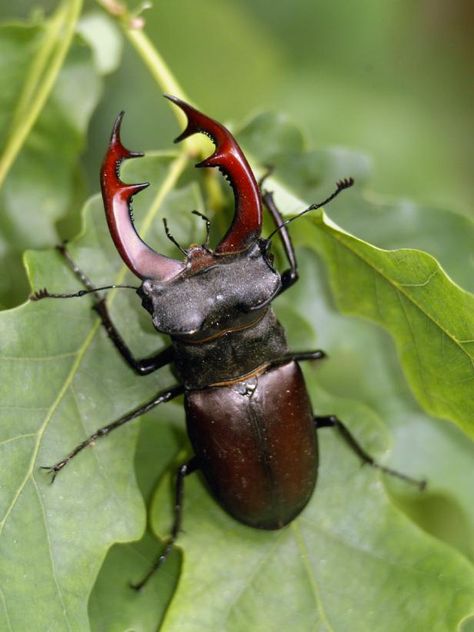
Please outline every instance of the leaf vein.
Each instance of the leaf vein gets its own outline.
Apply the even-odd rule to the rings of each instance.
[[[9,632],[14,632],[13,629],[10,618],[8,610],[7,603],[5,596],[1,587],[0,588],[0,595],[2,603],[3,603],[5,615],[8,626]]]
[[[430,391],[427,389],[424,377],[424,373],[417,343],[416,339],[403,299],[404,298],[399,291],[396,291],[396,295],[400,304],[401,310],[405,318],[410,335],[413,343],[413,348],[415,349],[415,353],[416,363],[418,371],[419,379],[421,387],[427,399],[432,405],[433,403],[432,397]]]
[[[410,283],[400,283],[400,287],[422,287],[427,286],[435,275],[439,272],[439,268],[435,267],[433,271],[432,271],[424,282]]]
[[[317,609],[320,615],[322,621],[330,631],[335,632],[328,618],[323,605],[316,578],[313,569],[308,562],[309,558],[309,553],[299,525],[298,520],[294,520],[290,525],[295,537],[296,543],[302,554],[303,564],[311,586]]]
[[[75,375],[85,353],[98,328],[98,321],[96,321],[87,336],[66,378],[64,383],[59,392],[58,395],[48,410],[44,420],[37,431],[37,440],[33,449],[30,463],[25,475],[16,492],[3,518],[0,522],[0,536],[11,512],[19,498],[33,472],[34,467],[44,433],[52,417],[62,400]]]
[[[30,362],[41,362],[52,361],[65,358],[72,357],[76,355],[77,351],[49,356],[2,356],[1,360],[16,361],[24,361],[26,360]]]
[[[242,597],[248,589],[250,585],[262,567],[273,554],[275,550],[278,546],[283,536],[281,532],[275,539],[273,546],[263,555],[251,572],[249,576],[242,581],[242,587],[233,598],[229,605],[225,614],[224,613],[223,621],[227,622],[229,619],[233,611]]]
[[[9,443],[11,443],[20,439],[28,438],[36,436],[36,433],[28,433],[30,434],[26,434],[18,435],[2,441],[0,441],[0,446],[5,445]]]
[[[51,539],[47,524],[46,512],[41,495],[34,477],[32,477],[32,480],[41,510],[43,518],[43,522],[48,545],[48,550],[51,563],[52,574],[55,586],[56,586],[58,597],[62,607],[64,617],[68,630],[72,630],[70,624],[66,606],[62,592],[57,577],[57,571],[53,555]]]
[[[389,565],[395,568],[422,576],[432,578],[431,571],[422,570],[416,567],[412,564],[402,564],[397,560],[375,554],[374,551],[358,546],[339,535],[332,529],[326,529],[320,524],[303,517],[299,520],[311,529],[316,530],[324,536],[336,542],[340,545],[362,555],[365,555],[378,562]]]
[[[94,445],[91,445],[92,450],[91,451],[93,454],[99,470],[101,474],[103,480],[107,482],[109,489],[112,494],[117,507],[121,510],[120,515],[124,514],[121,504],[117,496],[115,486],[112,485],[106,469],[100,460],[98,452],[94,447]],[[84,435],[88,437],[88,433],[86,428],[80,411],[77,394],[73,383],[71,386],[71,391],[78,415],[82,429],[84,430]]]

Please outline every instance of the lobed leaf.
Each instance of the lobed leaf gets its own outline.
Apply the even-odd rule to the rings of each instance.
[[[402,486],[396,488],[397,503],[426,531],[456,547],[472,561],[474,560],[474,489],[470,483],[474,451],[474,443],[456,426],[428,416],[416,402],[403,375],[395,349],[386,330],[374,326],[370,321],[343,316],[334,304],[323,265],[315,256],[304,250],[299,256],[301,280],[284,299],[286,306],[298,305],[298,321],[286,320],[287,328],[291,335],[303,315],[308,325],[318,331],[318,345],[328,352],[329,358],[319,369],[317,375],[318,383],[334,395],[363,402],[378,414],[393,434],[393,446],[390,462],[396,469],[428,480],[428,489],[421,495],[405,494]],[[293,343],[298,349],[303,347],[297,338]]]
[[[318,211],[311,216],[317,231],[307,230],[302,242],[317,250],[328,266],[333,289],[339,308],[345,312],[369,318],[386,328],[394,338],[406,376],[419,402],[430,414],[455,421],[468,435],[473,436],[473,413],[474,297],[455,284],[433,258],[424,253],[403,249],[393,252],[383,251],[348,234]],[[285,154],[283,143],[276,142],[270,148],[261,145],[260,126],[268,134],[279,125],[276,117],[262,115],[243,129],[243,135],[252,151],[264,161],[275,163],[275,177],[266,184],[276,191],[276,200],[285,214],[295,213],[324,196],[339,178],[352,175],[360,187],[353,194],[345,193],[332,205],[328,212],[374,240],[376,244],[395,246],[411,244],[441,254],[449,271],[472,287],[472,276],[464,274],[467,265],[472,271],[474,264],[467,254],[464,260],[457,255],[460,251],[468,253],[474,236],[474,224],[466,218],[402,203],[381,206],[377,211],[373,202],[360,193],[369,176],[368,161],[354,153],[344,150],[305,152],[302,137],[289,125],[284,126],[286,133],[273,134],[277,141],[292,134],[291,150]]]
[[[394,337],[404,370],[418,400],[427,411],[436,416],[453,420],[470,436],[474,437],[474,401],[472,397],[474,374],[474,296],[460,288],[449,279],[435,259],[425,253],[411,250],[382,251],[340,230],[321,213],[312,219],[318,227],[318,244],[327,263],[337,303],[343,311],[368,317],[384,326]]]
[[[361,468],[358,460],[331,430],[319,432],[321,460],[318,486],[308,507],[291,525],[277,532],[258,531],[237,524],[218,507],[197,477],[186,479],[185,518],[179,547],[184,549],[182,577],[161,629],[165,631],[215,629],[230,631],[251,630],[346,630],[349,621],[351,630],[389,630],[412,629],[455,630],[459,621],[474,610],[472,565],[448,547],[425,535],[395,508],[385,494],[379,475],[371,468]],[[370,411],[354,402],[331,398],[322,389],[310,387],[319,411],[336,411],[367,448],[379,458],[381,428]],[[166,477],[157,490],[152,514],[156,530],[161,534],[168,532],[171,516],[163,517],[163,507],[170,504],[170,479]]]
[[[0,314],[1,347],[0,370],[1,433],[0,447],[3,472],[0,490],[0,574],[2,581],[1,615],[12,629],[88,630],[87,603],[90,592],[107,551],[113,543],[138,539],[143,533],[145,516],[132,465],[137,428],[134,424],[82,454],[66,468],[51,486],[47,475],[38,467],[54,463],[94,430],[149,399],[160,389],[176,382],[166,370],[157,375],[137,379],[118,357],[91,310],[90,298],[73,300],[32,302]],[[84,234],[70,249],[78,264],[99,284],[111,283],[124,274],[107,230],[101,202],[95,197],[85,209],[86,226]],[[144,225],[150,222],[164,201],[171,211],[200,206],[192,187],[177,193],[170,193],[178,173],[176,156],[165,155],[142,161],[142,171],[151,170],[159,187],[143,194],[149,213],[141,219]],[[57,252],[28,253],[27,264],[33,288],[47,287],[52,291],[74,289],[79,285]],[[139,303],[137,297],[121,294],[111,301],[113,316],[137,352],[147,355],[162,344],[156,334],[143,331],[134,305]],[[123,576],[119,581],[125,586],[130,578]],[[166,418],[166,406],[159,414]]]

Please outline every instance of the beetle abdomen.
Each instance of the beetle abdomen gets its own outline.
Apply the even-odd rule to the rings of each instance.
[[[317,443],[311,407],[300,368],[295,361],[272,369],[258,376],[226,386],[186,392],[186,404],[188,432],[200,466],[210,488],[224,508],[239,521],[254,527],[266,529],[279,529],[292,520],[304,507],[310,498],[316,482],[318,461]]]

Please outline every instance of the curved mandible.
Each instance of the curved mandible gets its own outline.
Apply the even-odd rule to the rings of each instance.
[[[120,137],[120,129],[124,111],[116,117],[109,145],[101,169],[101,183],[102,193],[108,226],[115,245],[124,262],[135,275],[142,279],[149,278],[162,281],[166,281],[177,275],[185,268],[185,264],[157,253],[142,241],[135,229],[131,217],[131,210],[130,203],[133,196],[148,186],[148,183],[132,184],[124,184],[119,177],[120,164],[123,160],[143,156],[142,153],[129,151],[122,145]]]
[[[260,236],[262,225],[262,212],[260,194],[256,180],[244,155],[231,133],[223,125],[208,117],[177,97],[169,95],[163,95],[183,110],[187,117],[188,123],[186,128],[174,142],[178,142],[200,131],[209,136],[216,146],[215,153],[195,166],[200,167],[218,167],[228,179],[232,187],[235,199],[235,213],[231,226],[215,250],[219,254],[231,254],[245,250],[253,244]]]

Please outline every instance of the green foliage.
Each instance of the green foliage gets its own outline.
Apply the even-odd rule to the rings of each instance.
[[[474,321],[474,296],[453,283],[433,257],[415,250],[400,249],[394,252],[383,251],[345,233],[319,211],[310,215],[317,231],[305,230],[301,242],[318,250],[327,264],[336,301],[343,311],[369,318],[385,327],[395,338],[404,370],[419,401],[429,413],[455,421],[472,437],[474,414],[472,393]],[[277,190],[276,202],[281,197],[289,209],[306,207],[345,172],[356,175],[358,192],[338,200],[339,215],[342,219],[357,213],[358,223],[354,222],[356,230],[361,223],[361,216],[367,207],[373,212],[373,206],[361,193],[367,170],[366,161],[347,152],[304,152],[301,138],[296,130],[289,125],[284,126],[272,117],[261,116],[243,131],[244,139],[260,160],[277,165],[275,179],[266,183]],[[447,214],[445,220],[453,224],[453,232],[462,238],[454,244],[451,236],[447,239],[449,250],[445,256],[447,260],[456,259],[456,273],[460,276],[459,267],[474,266],[467,255],[469,244],[473,244],[474,228],[467,219]],[[385,220],[390,213],[390,226],[403,225],[406,232],[407,217],[402,204],[383,214]],[[390,235],[385,227],[381,236],[380,224],[368,217],[366,231],[379,242]],[[260,126],[274,142],[269,146],[264,143]],[[400,243],[400,229],[393,231],[392,243]],[[422,210],[415,210],[410,221],[412,229],[416,216],[423,216]],[[428,226],[417,219],[425,239]],[[463,244],[466,249],[466,257],[458,257]],[[441,213],[431,224],[439,225]],[[291,199],[289,193],[297,191],[298,195]]]
[[[322,466],[317,491],[303,515],[282,532],[262,533],[239,526],[220,510],[197,480],[190,480],[187,489],[185,530],[181,544],[184,550],[183,570],[177,592],[165,619],[162,630],[277,630],[288,627],[297,630],[344,630],[349,616],[353,630],[383,629],[396,631],[401,628],[445,630],[454,629],[461,616],[472,608],[473,577],[467,563],[460,558],[450,556],[445,547],[426,537],[392,506],[373,471],[360,469],[360,464],[335,437],[321,433]],[[336,410],[347,419],[358,420],[352,430],[374,451],[378,433],[368,411],[351,402],[339,403],[318,393],[327,409]],[[162,515],[170,484],[166,479],[155,498],[154,515]],[[430,613],[419,607],[420,603],[430,603]],[[454,590],[458,593],[453,604]]]
[[[1,536],[0,575],[4,578],[3,595],[13,629],[25,629],[31,621],[44,630],[53,615],[58,629],[87,629],[86,606],[89,593],[107,550],[115,542],[139,539],[144,526],[145,512],[136,485],[132,461],[137,428],[132,426],[117,436],[118,442],[102,442],[82,458],[80,467],[70,476],[59,476],[53,487],[49,485],[48,476],[38,468],[53,463],[85,434],[149,398],[173,378],[166,372],[140,380],[130,380],[130,370],[117,360],[87,301],[32,302],[2,314],[2,364],[1,371],[2,435],[1,452],[5,470],[1,491],[2,520],[0,524]],[[101,202],[95,197],[86,209],[86,231],[71,252],[81,266],[100,284],[120,276],[119,265],[104,223]],[[74,287],[77,283],[57,252],[32,252],[26,257],[29,274],[34,287]],[[130,309],[130,296],[117,296],[113,306],[114,316],[141,353],[160,344],[156,336],[142,331],[136,309]],[[146,159],[159,185],[157,193],[147,192],[145,203],[161,195],[168,183],[170,158]],[[191,190],[169,194],[165,201],[168,208],[178,216],[186,209],[200,206]],[[154,206],[152,200],[147,220],[151,222]],[[38,594],[38,601],[25,598]]]
[[[76,212],[78,198],[83,190],[79,162],[90,118],[101,96],[101,75],[106,59],[110,64],[118,60],[119,51],[111,46],[107,52],[95,55],[80,36],[75,37],[49,93],[45,94],[45,85],[54,74],[54,66],[64,38],[65,20],[73,18],[67,12],[64,17],[59,11],[50,21],[42,23],[5,25],[0,28],[1,89],[0,116],[0,144],[3,148],[0,170],[3,184],[0,194],[0,260],[3,272],[0,283],[0,302],[7,304],[17,303],[25,297],[25,282],[21,267],[21,255],[25,248],[52,246],[60,239],[56,223],[72,209]],[[9,149],[18,143],[27,126],[30,131],[11,162]],[[46,98],[44,108],[34,117],[34,108],[41,98]],[[86,23],[82,29],[84,33],[92,32],[94,26]],[[107,24],[102,17],[103,28],[107,31]]]
[[[266,184],[285,214],[291,215],[326,195],[338,178],[353,175],[358,183],[326,210],[291,225],[300,261],[301,281],[274,304],[279,317],[287,328],[292,349],[325,348],[330,359],[304,369],[316,414],[337,413],[369,452],[382,461],[430,483],[424,495],[361,464],[332,430],[320,431],[321,465],[317,489],[306,511],[285,530],[270,533],[250,529],[234,522],[216,504],[197,475],[186,480],[184,529],[176,551],[140,595],[130,590],[127,582],[139,580],[155,557],[172,521],[172,475],[191,450],[183,430],[183,412],[180,403],[163,405],[77,456],[51,486],[40,466],[54,463],[91,432],[145,401],[175,380],[168,368],[141,379],[124,366],[91,310],[91,299],[30,302],[0,314],[0,458],[3,465],[0,492],[0,629],[12,630],[233,630],[424,630],[455,631],[474,610],[474,491],[472,487],[472,348],[473,332],[472,222],[453,213],[379,199],[366,191],[371,172],[366,157],[346,149],[306,151],[300,131],[281,116],[262,114],[237,131],[258,171],[271,162],[276,170]],[[50,94],[7,175],[1,194],[2,255],[9,270],[22,249],[55,244],[57,219],[65,216],[79,195],[77,186],[78,154],[84,144],[89,119],[100,97],[101,72],[114,70],[121,50],[116,31],[95,16],[81,23],[82,36],[73,42]],[[149,243],[165,254],[178,255],[163,234],[161,219],[166,214],[175,237],[183,244],[202,241],[204,225],[190,210],[214,211],[214,230],[221,235],[226,194],[219,191],[218,175],[194,172],[188,155],[164,150],[124,165],[123,178],[130,182],[150,180],[154,185],[137,197],[134,207],[137,227]],[[19,114],[41,90],[57,45],[52,22],[2,27],[0,42],[5,67],[0,126],[3,140],[14,137]],[[98,284],[134,281],[121,264],[107,232],[100,200],[96,195],[85,204],[83,232],[68,247],[75,261]],[[167,344],[154,331],[135,294],[125,290],[108,294],[112,317],[138,358]],[[72,291],[79,285],[56,250],[27,252],[25,262],[31,286],[57,292]],[[17,276],[4,278],[3,297],[14,298],[7,284]],[[145,502],[151,509],[147,534]],[[42,74],[33,70],[44,59]],[[389,455],[390,435],[396,444]]]

